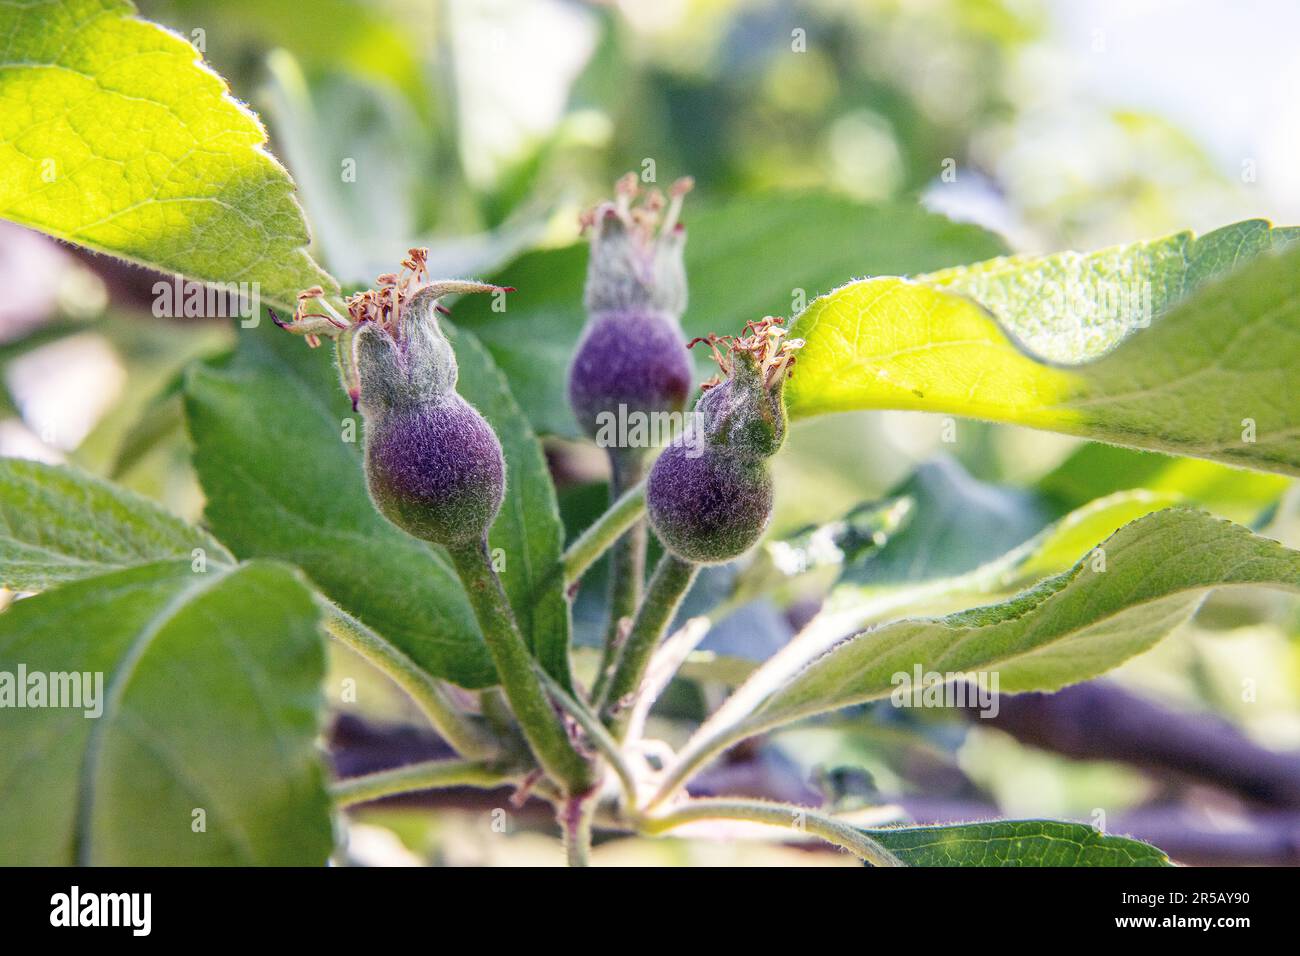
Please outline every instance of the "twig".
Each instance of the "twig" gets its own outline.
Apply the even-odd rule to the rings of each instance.
[[[643,481],[628,490],[593,524],[584,531],[565,551],[562,557],[562,564],[565,586],[571,585],[579,579],[585,570],[622,536],[625,531],[640,519],[645,509],[645,485]]]
[[[638,827],[642,833],[656,835],[689,823],[706,820],[736,820],[790,828],[801,832],[806,831],[853,853],[861,859],[875,866],[902,866],[901,861],[880,844],[857,828],[816,811],[801,807],[756,801],[700,799],[685,802],[660,815],[642,819]]]
[[[504,771],[484,761],[434,760],[340,780],[331,787],[330,791],[336,806],[345,807],[397,794],[439,788],[466,786],[493,788],[509,782],[517,775],[519,771]]]

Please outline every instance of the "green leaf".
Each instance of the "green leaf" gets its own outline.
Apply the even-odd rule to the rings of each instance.
[[[101,674],[102,690],[92,707],[39,707],[6,709],[0,728],[0,861],[6,865],[321,865],[332,847],[330,808],[316,745],[325,659],[312,598],[295,571],[270,563],[214,568],[196,575],[187,561],[150,564],[77,582],[17,603],[0,617],[0,673],[29,675],[78,672],[88,690]]]
[[[1016,820],[934,826],[864,829],[864,833],[881,843],[909,866],[954,867],[1048,867],[1171,866],[1167,855],[1155,847],[1130,838],[1108,835],[1084,824],[1046,820]]]
[[[455,350],[459,369],[458,392],[489,421],[501,442],[507,465],[507,487],[502,509],[490,531],[489,545],[505,557],[499,574],[523,633],[546,670],[567,688],[572,686],[569,668],[570,615],[562,574],[556,574],[564,544],[564,530],[554,489],[542,447],[489,355],[471,333],[446,327]]]
[[[1070,567],[1097,543],[1141,516],[1184,503],[1179,496],[1136,489],[1106,496],[1074,510],[1030,536],[1041,520],[1042,508],[1011,490],[971,479],[955,462],[940,459],[922,465],[894,497],[857,507],[842,519],[762,546],[756,559],[739,574],[729,601],[734,604],[764,596],[802,595],[817,578],[829,587],[820,611],[772,661],[760,683],[767,688],[777,687],[848,634],[878,621],[906,616],[942,614],[968,607],[976,600],[994,600]],[[753,670],[752,663],[772,656],[768,647],[760,646],[737,659],[719,660],[724,672],[711,661],[695,663],[694,668],[733,683]],[[949,521],[968,529],[963,539],[951,539],[947,532]],[[958,510],[946,507],[949,499],[961,502]]]
[[[432,177],[428,172],[440,165],[429,123],[415,112],[410,101],[399,96],[389,80],[369,81],[360,76],[338,73],[307,77],[289,52],[277,48],[266,59],[268,82],[258,95],[282,156],[296,179],[322,261],[344,285],[370,286],[376,275],[389,271],[415,246],[428,247],[427,270],[433,277],[475,275],[495,269],[537,240],[543,234],[547,211],[541,204],[499,228],[485,232],[466,232],[468,211],[447,200],[457,194],[447,169]],[[351,159],[355,175],[345,180],[340,176],[339,157]],[[444,228],[431,228],[430,214],[436,210]],[[446,224],[455,223],[457,234],[448,236]],[[358,13],[343,14],[354,21]]]
[[[265,149],[266,133],[257,118],[231,96],[224,81],[203,65],[195,49],[178,36],[134,16],[134,7],[125,0],[55,0],[0,5],[0,35],[7,37],[0,68],[0,216],[92,249],[202,281],[258,283],[262,300],[292,308],[297,291],[318,284],[332,290],[336,284],[307,254],[308,232],[288,174]]]
[[[186,417],[195,448],[194,462],[207,498],[205,517],[216,534],[240,557],[276,557],[300,566],[326,595],[396,645],[430,673],[472,688],[495,684],[495,673],[470,607],[450,562],[436,549],[398,530],[379,515],[367,494],[361,460],[361,422],[341,389],[327,350],[310,350],[297,338],[269,328],[241,333],[237,352],[226,362],[193,365],[185,386]]]
[[[1048,514],[1031,492],[976,481],[953,459],[940,457],[924,463],[888,496],[905,510],[906,519],[881,545],[858,560],[846,554],[840,581],[875,586],[912,584],[965,573],[1025,542],[1044,526]],[[852,514],[845,519],[851,524]]]
[[[792,416],[865,408],[917,409],[1025,425],[1110,442],[1290,474],[1300,474],[1300,406],[1286,399],[1300,355],[1300,248],[1280,249],[1294,240],[1295,230],[1269,230],[1264,222],[1245,222],[1196,239],[1188,232],[1164,240],[1092,254],[1001,260],[910,280],[883,277],[851,283],[814,302],[795,324],[792,334],[807,340],[786,393]]]
[[[1006,257],[920,276],[918,281],[969,297],[988,309],[1028,353],[1056,363],[1075,364],[1106,353],[1128,336],[1164,314],[1207,282],[1230,274],[1237,267],[1262,254],[1288,245],[1300,237],[1300,227],[1271,228],[1265,220],[1249,220],[1226,226],[1199,237],[1188,231],[1163,238],[1086,253],[1065,252],[1043,257]]]
[[[167,559],[192,560],[192,551],[202,549],[209,564],[224,564],[234,562],[226,548],[203,530],[192,527],[141,496],[77,470],[18,459],[0,459],[0,585],[19,591],[41,590],[65,582],[137,565]]]
[[[1217,587],[1253,584],[1300,591],[1300,553],[1234,524],[1197,511],[1169,509],[1142,517],[1120,529],[1100,545],[1104,564],[1088,553],[1071,569],[1006,601],[937,618],[896,621],[843,640],[771,695],[745,723],[750,733],[805,716],[888,696],[895,689],[895,675],[913,673],[915,667],[945,675],[980,671],[997,674],[999,692],[1048,691],[1097,676],[1145,650],[1190,617],[1205,594]]]
[[[1282,475],[1245,470],[1201,459],[1181,458],[1098,443],[1085,443],[1037,483],[1036,489],[1060,509],[1065,510],[1122,490],[1141,488],[1157,493],[1177,495],[1222,516],[1244,523],[1251,523],[1266,509],[1278,500],[1291,483],[1291,479]]]
[[[974,226],[958,224],[910,205],[866,205],[818,193],[749,197],[713,206],[686,207],[689,236],[685,257],[692,292],[683,324],[686,336],[739,332],[745,322],[768,314],[789,315],[805,302],[867,268],[876,273],[918,272],[1001,253],[1000,239]],[[487,298],[461,300],[455,307],[455,321],[475,332],[505,374],[517,399],[538,432],[577,437],[566,395],[567,369],[586,317],[582,308],[587,252],[586,243],[527,254],[500,271],[496,281],[517,287],[504,313],[494,312]]]
[[[1092,252],[1062,252],[1047,256],[1009,256],[917,277],[920,282],[958,293],[983,305],[1027,351],[1053,363],[1074,364],[1100,356],[1209,282],[1225,276],[1257,256],[1292,244],[1300,235],[1298,226],[1274,229],[1265,220],[1245,220],[1199,236],[1187,232]]]
[[[323,77],[313,90],[295,59],[281,48],[267,58],[268,82],[257,98],[276,136],[277,145],[298,182],[302,202],[310,215],[322,259],[344,283],[366,284],[404,258],[417,233],[418,196],[425,185],[419,177],[436,163],[426,126],[390,84],[373,83],[343,74]],[[340,175],[340,157],[352,160],[354,175],[346,179]]]

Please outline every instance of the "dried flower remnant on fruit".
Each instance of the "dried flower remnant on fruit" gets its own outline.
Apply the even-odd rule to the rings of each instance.
[[[345,315],[332,306],[318,285],[299,293],[297,306],[292,321],[283,321],[272,309],[271,316],[277,326],[293,334],[301,335],[311,348],[319,347],[322,336],[335,341],[338,368],[343,386],[356,411],[361,397],[359,333],[364,327],[382,330],[396,343],[401,343],[407,332],[403,317],[417,296],[432,298],[432,309],[445,315],[451,313],[436,301],[446,295],[491,292],[514,292],[514,288],[463,280],[429,281],[426,248],[411,248],[396,273],[384,273],[377,277],[376,288],[355,293],[344,301]]]
[[[713,445],[730,448],[736,453],[766,458],[775,453],[785,440],[786,420],[783,396],[784,384],[793,374],[797,351],[804,345],[803,340],[789,338],[782,318],[769,316],[761,320],[748,322],[741,336],[710,336],[693,340],[690,346],[706,342],[722,373],[702,385],[703,394],[695,408],[707,442]]]
[[[722,373],[702,384],[701,389],[706,391],[720,384],[725,376],[730,376],[735,363],[733,356],[738,353],[747,353],[758,366],[765,386],[769,388],[783,377],[791,377],[796,359],[795,352],[804,346],[804,340],[787,338],[788,331],[783,327],[785,320],[781,317],[768,316],[761,320],[747,322],[742,336],[719,336],[715,334],[695,338],[686,344],[689,349],[700,343],[708,344]]]
[[[687,290],[683,254],[687,233],[680,219],[685,195],[694,187],[691,178],[678,179],[671,187],[667,201],[658,189],[642,190],[636,174],[628,173],[616,183],[614,199],[602,202],[583,215],[580,225],[591,237],[591,251],[584,298],[588,313],[632,307],[652,308],[679,317],[685,310]]]
[[[684,256],[686,230],[680,219],[683,200],[693,183],[689,178],[676,181],[666,200],[659,190],[642,191],[636,175],[630,172],[617,182],[614,199],[600,203],[581,218],[584,230],[592,237],[584,297],[589,316],[569,370],[568,394],[576,419],[587,434],[597,438],[604,417],[681,412],[691,388],[692,368],[679,321],[688,301]]]
[[[471,544],[485,536],[504,498],[505,464],[499,440],[485,419],[456,392],[458,369],[455,354],[439,323],[438,313],[448,314],[438,299],[452,293],[508,292],[514,289],[468,281],[428,281],[425,249],[412,249],[397,272],[378,276],[376,288],[357,293],[346,300],[347,318],[340,319],[315,288],[302,293],[293,323],[276,323],[318,345],[320,335],[335,339],[341,380],[354,405],[363,413],[365,470],[369,492],[378,510],[394,524],[418,538],[449,546]]]
[[[650,523],[667,549],[681,558],[696,563],[718,563],[731,560],[751,548],[764,533],[771,515],[773,492],[769,461],[784,441],[787,423],[782,390],[792,371],[796,352],[803,342],[787,338],[781,319],[771,317],[747,324],[742,336],[711,336],[695,341],[709,344],[724,376],[708,384],[696,406],[696,427],[703,435],[680,435],[658,458],[650,474],[647,489],[647,510]]]

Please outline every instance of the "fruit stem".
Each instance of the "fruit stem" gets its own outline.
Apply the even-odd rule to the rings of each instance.
[[[583,867],[590,866],[590,854],[592,835],[592,819],[595,808],[595,801],[591,794],[581,794],[568,798],[559,808],[559,819],[567,863],[571,867]]]
[[[641,519],[634,522],[614,544],[610,551],[609,582],[609,616],[600,663],[592,690],[593,699],[599,699],[617,661],[624,618],[630,618],[636,613],[644,583],[647,530],[645,521]],[[644,450],[639,448],[611,448],[608,454],[611,466],[610,495],[611,510],[629,489],[639,484],[644,478]]]
[[[622,740],[652,654],[675,615],[699,568],[696,564],[665,551],[655,570],[627,637],[613,675],[596,707],[616,739]]]
[[[643,517],[645,510],[645,484],[643,480],[622,494],[600,518],[583,532],[565,551],[562,558],[565,586],[570,586],[578,581],[584,572],[635,523]]]
[[[427,790],[465,786],[486,789],[498,787],[518,779],[523,773],[517,769],[513,771],[500,768],[488,762],[439,759],[412,764],[392,769],[339,780],[331,786],[330,793],[336,807],[346,807],[398,794]]]
[[[592,787],[592,767],[576,750],[561,719],[544,692],[498,576],[492,566],[485,537],[476,543],[447,548],[473,608],[508,701],[539,764],[547,774],[570,794],[584,793]]]
[[[593,711],[584,703],[569,695],[563,687],[541,669],[537,668],[539,678],[554,701],[585,733],[590,744],[604,757],[619,780],[625,805],[629,807],[635,806],[638,798],[635,775],[616,742]]]
[[[733,820],[785,827],[815,835],[852,853],[859,858],[875,866],[895,867],[904,865],[893,853],[856,827],[814,810],[797,806],[753,800],[711,799],[696,799],[680,804],[662,815],[646,817],[640,821],[639,831],[648,835],[657,835],[685,824],[709,820]]]

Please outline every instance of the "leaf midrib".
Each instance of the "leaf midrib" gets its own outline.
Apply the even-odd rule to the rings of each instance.
[[[171,598],[141,629],[121,659],[105,690],[104,710],[91,728],[86,744],[80,776],[76,818],[73,840],[74,862],[78,865],[90,865],[92,850],[92,820],[95,797],[95,777],[98,771],[104,739],[124,696],[126,688],[153,642],[191,602],[209,592],[233,573],[235,568],[218,567],[215,573],[187,586]]]

